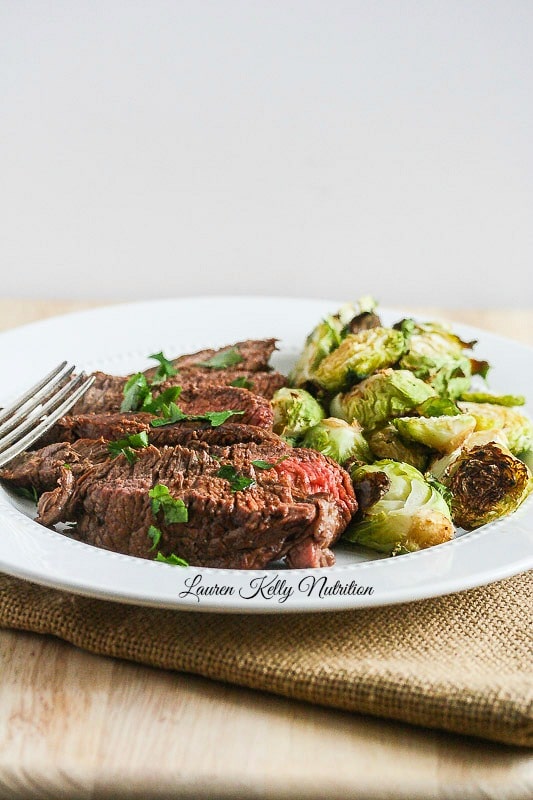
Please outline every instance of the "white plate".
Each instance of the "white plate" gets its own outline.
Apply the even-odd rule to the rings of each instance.
[[[454,541],[415,553],[387,559],[343,546],[336,547],[337,565],[327,569],[246,571],[175,567],[111,552],[74,541],[31,520],[34,507],[0,487],[0,570],[38,583],[86,595],[135,604],[220,612],[300,612],[333,610],[398,603],[441,595],[478,586],[518,573],[533,566],[533,503],[530,498],[515,514],[470,533],[459,532]],[[161,349],[169,356],[227,344],[247,338],[279,337],[280,348],[272,363],[286,373],[308,333],[325,313],[336,311],[341,303],[311,300],[242,297],[169,300],[114,306],[54,318],[9,331],[0,336],[0,372],[4,380],[0,404],[5,404],[64,358],[89,371],[99,368],[110,373],[123,374],[142,369],[149,365],[146,355]],[[453,325],[454,330],[468,339],[477,338],[476,354],[491,361],[490,389],[497,392],[522,393],[533,399],[533,375],[523,367],[531,362],[532,350],[522,345],[467,326]],[[380,310],[384,323],[391,324],[402,317],[400,311]]]

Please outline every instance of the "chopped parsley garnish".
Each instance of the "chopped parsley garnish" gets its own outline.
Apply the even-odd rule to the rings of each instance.
[[[208,421],[212,427],[217,427],[224,423],[227,419],[233,415],[241,415],[245,413],[244,411],[227,410],[223,411],[209,411],[202,414],[192,415],[186,414],[176,403],[172,402],[165,409],[165,415],[150,422],[153,427],[159,427],[182,421]]]
[[[36,488],[33,486],[29,488],[19,487],[11,487],[13,492],[17,495],[23,498],[31,500],[33,502],[37,503],[39,498]]]
[[[230,483],[231,491],[234,492],[241,491],[250,487],[256,483],[254,479],[238,474],[232,465],[228,464],[221,467],[216,474],[219,477],[225,479]]]
[[[176,401],[180,395],[182,390],[182,386],[173,386],[167,388],[156,397],[144,402],[140,410],[158,415],[164,417],[168,415],[170,405]]]
[[[138,459],[134,449],[141,449],[147,447],[149,443],[146,430],[138,433],[130,435],[122,439],[114,441],[108,443],[108,449],[110,454],[114,457],[124,455],[129,464],[133,464]]]
[[[265,470],[269,470],[276,466],[283,461],[290,457],[288,456],[284,456],[275,462],[269,462],[262,460],[253,460],[251,463],[254,467]]]
[[[187,567],[189,566],[188,562],[183,559],[172,553],[168,556],[164,556],[161,552],[158,552],[155,560],[161,562],[171,565],[176,566]]]
[[[124,397],[120,409],[121,412],[137,411],[143,404],[152,402],[152,396],[148,382],[145,375],[139,372],[131,376],[126,383],[123,390]]]
[[[245,376],[241,376],[230,382],[229,386],[248,389],[250,390],[253,389],[253,382],[249,381]]]
[[[178,372],[178,371],[168,359],[164,355],[162,351],[151,355],[148,357],[159,361],[159,366],[152,380],[152,386],[157,385],[165,381],[169,377],[175,376]]]
[[[159,543],[162,534],[160,529],[155,526],[151,525],[150,526],[147,533],[153,544],[149,551],[155,550]]]
[[[148,493],[151,500],[151,505],[152,513],[156,516],[161,509],[163,511],[164,519],[167,524],[188,522],[188,509],[182,499],[178,498],[173,498],[170,494],[168,487],[163,484],[156,484]]]
[[[201,366],[217,370],[225,369],[240,363],[243,361],[243,357],[235,347],[216,354],[209,359],[203,362],[197,362],[197,366]]]

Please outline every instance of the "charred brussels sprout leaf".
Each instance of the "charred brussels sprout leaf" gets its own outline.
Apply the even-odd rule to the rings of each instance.
[[[401,417],[392,421],[401,436],[405,439],[414,441],[441,452],[450,452],[457,448],[476,428],[476,420],[470,414],[460,414],[453,416],[418,417]]]
[[[407,370],[396,370],[389,369],[378,372],[366,379],[346,393],[335,396],[330,407],[331,414],[349,422],[357,420],[365,430],[372,429],[395,417],[401,416],[437,394],[434,389]]]
[[[371,465],[360,466],[350,471],[360,508],[355,518],[343,535],[345,540],[391,555],[415,551],[448,541],[453,538],[453,527],[448,506],[442,494],[426,481],[421,473],[410,465],[388,460],[383,460]]]
[[[349,334],[333,352],[324,358],[315,372],[314,379],[321,387],[330,392],[338,392],[369,376],[377,370],[391,366],[397,362],[403,352],[405,340],[401,332],[387,328],[379,327],[353,334]]]
[[[504,446],[495,442],[489,443],[462,450],[449,467],[443,481],[452,493],[452,507],[454,523],[468,530],[474,529],[515,511],[533,489],[533,479],[527,466],[517,458]]]
[[[336,418],[327,418],[307,430],[301,442],[301,446],[316,450],[332,458],[340,464],[343,464],[350,459],[368,463],[373,460],[369,446],[362,434],[360,426],[356,423],[351,425],[344,421]]]
[[[372,452],[376,459],[390,459],[401,462],[407,463],[422,472],[426,469],[431,453],[430,449],[413,441],[404,441],[400,436],[397,430],[392,423],[390,423],[367,434],[366,437]]]
[[[271,400],[274,414],[274,421],[273,428],[276,433],[291,441],[295,441],[299,438],[309,429],[325,417],[325,413],[320,404],[306,391],[302,389],[294,389],[283,387],[276,392]]]
[[[526,415],[506,406],[502,406],[491,403],[468,403],[460,402],[459,405],[462,411],[476,419],[476,431],[499,431],[506,437],[510,451],[516,455],[531,448],[533,443],[533,423]]]

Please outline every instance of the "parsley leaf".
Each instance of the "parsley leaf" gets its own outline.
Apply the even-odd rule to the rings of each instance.
[[[155,560],[161,562],[171,565],[185,567],[189,566],[188,562],[172,553],[168,557],[164,556],[161,552],[158,552]]]
[[[229,386],[241,388],[245,388],[250,390],[253,389],[253,383],[244,376],[241,376],[230,382]]]
[[[147,534],[153,543],[150,551],[154,550],[158,545],[162,534],[160,529],[150,524]]]
[[[231,491],[235,492],[243,490],[255,485],[256,481],[253,479],[238,474],[233,466],[228,464],[221,467],[216,474],[217,476],[227,480],[230,483]]]
[[[228,350],[216,354],[209,359],[203,362],[197,362],[197,366],[201,366],[217,370],[224,369],[242,362],[244,358],[234,346]]]
[[[122,439],[114,441],[108,443],[108,449],[110,454],[114,457],[124,455],[129,464],[133,464],[137,460],[137,456],[133,450],[147,447],[149,443],[146,430],[138,433],[130,435]]]
[[[152,427],[159,427],[182,421],[208,421],[212,427],[217,427],[224,423],[230,416],[244,414],[244,411],[227,410],[223,411],[208,411],[203,414],[189,415],[183,412],[181,408],[173,402],[165,409],[166,415],[151,421]]]
[[[169,407],[180,395],[182,390],[182,386],[173,386],[166,389],[154,398],[147,399],[142,406],[140,410],[158,415],[167,416]]]
[[[161,509],[163,511],[164,519],[167,524],[188,522],[188,509],[182,499],[178,498],[173,498],[170,494],[168,487],[163,484],[156,484],[148,493],[151,500],[152,513],[156,516]]]
[[[267,470],[271,469],[276,466],[283,461],[290,457],[288,456],[284,456],[275,462],[269,462],[262,460],[255,460],[251,461],[252,465],[257,468]]]
[[[152,400],[151,392],[146,377],[143,373],[136,373],[129,378],[124,387],[123,391],[124,397],[120,409],[121,412],[137,411],[143,404]]]
[[[30,488],[18,487],[10,487],[15,494],[23,498],[28,499],[36,503],[38,502],[39,496],[35,487],[31,486]]]
[[[152,380],[152,386],[157,385],[165,381],[169,377],[175,376],[178,372],[178,371],[168,359],[164,355],[162,351],[161,352],[150,355],[149,358],[157,360],[160,366],[158,368]]]

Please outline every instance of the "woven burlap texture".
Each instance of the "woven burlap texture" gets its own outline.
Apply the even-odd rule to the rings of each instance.
[[[480,589],[410,604],[334,613],[261,615],[223,615],[138,607],[77,596],[0,575],[0,626],[51,634],[92,652],[191,673],[336,708],[375,715],[517,745],[533,745],[532,616],[533,573],[527,573]]]

